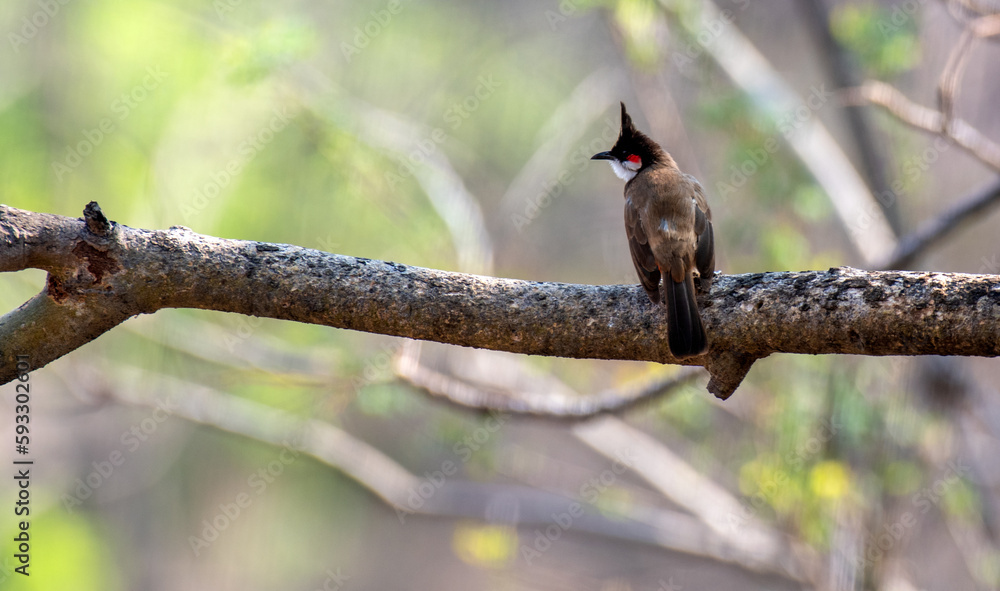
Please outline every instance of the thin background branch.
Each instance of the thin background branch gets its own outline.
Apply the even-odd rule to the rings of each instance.
[[[378,449],[325,421],[297,416],[253,401],[224,394],[206,386],[160,374],[155,381],[162,390],[170,392],[172,415],[194,422],[306,454],[342,472],[392,507],[404,521],[414,515],[489,520],[490,507],[500,498],[517,504],[516,516],[507,515],[503,524],[513,526],[546,525],[551,523],[551,514],[565,511],[568,503],[577,499],[527,486],[487,484],[451,478],[418,507],[410,503],[410,494],[424,482]],[[697,518],[675,511],[633,502],[607,504],[611,517],[590,510],[572,523],[573,530],[657,547],[736,565],[750,570],[778,574],[799,582],[807,582],[800,566],[787,555],[771,553],[745,543],[734,545],[734,538],[711,531]],[[155,396],[135,394],[146,389],[130,387],[128,383],[148,383],[149,375],[125,371],[118,377],[122,384],[105,384],[101,394],[131,405],[157,407],[158,401]],[[604,445],[596,448],[604,454]]]
[[[885,269],[897,269],[909,267],[921,256],[948,237],[956,233],[966,224],[982,218],[988,211],[1000,202],[1000,177],[988,185],[964,197],[936,217],[926,221],[918,228],[901,239],[895,251],[887,261],[879,263],[878,267]]]

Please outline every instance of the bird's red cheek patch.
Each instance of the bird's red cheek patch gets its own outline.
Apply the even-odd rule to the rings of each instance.
[[[641,158],[637,155],[629,155],[626,160],[632,163],[639,163],[641,162]]]

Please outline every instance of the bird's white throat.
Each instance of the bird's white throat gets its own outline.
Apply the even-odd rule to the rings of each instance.
[[[627,182],[629,181],[637,174],[639,163],[625,162],[620,162],[616,160],[608,160],[614,172],[618,177]]]

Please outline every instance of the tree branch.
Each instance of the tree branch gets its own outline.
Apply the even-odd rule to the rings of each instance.
[[[167,308],[210,309],[522,354],[704,365],[711,375],[708,389],[724,399],[732,394],[754,362],[773,353],[896,355],[1000,355],[1000,287],[996,276],[903,272],[865,272],[847,268],[803,272],[763,273],[717,277],[713,291],[701,303],[711,347],[707,355],[681,362],[672,357],[667,346],[663,307],[651,305],[639,286],[545,283],[469,275],[333,254],[287,245],[223,239],[200,235],[180,226],[154,232],[111,223],[105,237],[94,234],[82,220],[0,206],[0,272],[39,267],[49,273],[45,289],[24,305],[0,318],[0,385],[16,377],[16,355],[31,354],[33,367],[41,367],[85,344],[130,317]],[[93,224],[95,206],[85,213]]]

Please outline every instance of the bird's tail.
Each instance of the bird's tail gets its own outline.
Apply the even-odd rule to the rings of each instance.
[[[707,338],[697,304],[692,274],[689,271],[685,281],[675,283],[667,273],[664,278],[664,289],[666,296],[668,331],[668,342],[671,353],[678,358],[685,358],[701,355],[707,351]]]

